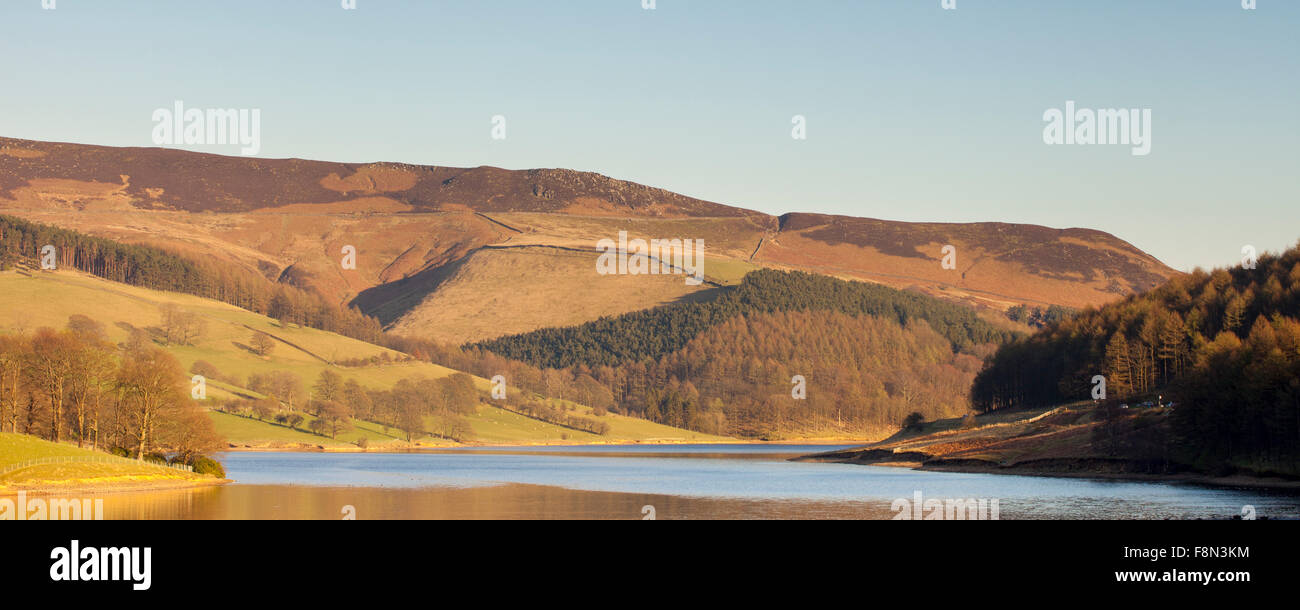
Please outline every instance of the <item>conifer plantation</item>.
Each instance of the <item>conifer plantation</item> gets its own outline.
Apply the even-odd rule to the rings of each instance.
[[[739,286],[727,290],[711,301],[657,307],[568,328],[551,328],[480,343],[479,347],[541,367],[561,368],[579,364],[590,366],[613,365],[662,357],[679,349],[704,330],[743,314],[784,311],[834,311],[848,314],[883,317],[905,326],[911,319],[923,320],[957,349],[1009,340],[1015,333],[997,327],[979,317],[971,308],[912,292],[862,282],[848,281],[803,272],[762,269],[748,273]]]
[[[370,342],[378,342],[383,333],[378,321],[357,311],[332,304],[318,294],[271,280],[250,270],[209,259],[196,260],[152,246],[126,244],[73,231],[0,215],[0,268],[6,268],[21,260],[37,260],[46,246],[54,246],[55,261],[58,268],[73,268],[108,280],[151,289],[184,293],[220,301],[280,320],[336,333]]]
[[[1130,402],[1160,400],[1174,403],[1171,418],[1184,459],[1208,467],[1231,465],[1281,472],[1299,472],[1300,446],[1300,247],[1277,255],[1262,255],[1253,269],[1241,267],[1195,272],[1172,280],[1158,288],[1108,306],[1086,309],[1074,318],[1055,323],[1039,333],[1001,347],[974,383],[971,402],[981,411],[1052,405],[1089,398],[1093,375],[1105,375],[1109,397]]]
[[[889,287],[798,272],[760,270],[749,273],[740,284],[710,301],[667,306],[567,328],[541,330],[472,346],[546,369],[543,374],[560,378],[551,385],[601,386],[616,409],[660,423],[709,433],[778,439],[794,435],[877,434],[895,429],[912,413],[927,419],[959,416],[969,411],[968,390],[983,357],[1016,334],[987,322],[968,307]],[[792,397],[792,378],[803,375],[809,389],[805,398]]]

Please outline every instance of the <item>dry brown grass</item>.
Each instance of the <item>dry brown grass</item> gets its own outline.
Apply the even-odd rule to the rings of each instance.
[[[1088,459],[1114,457],[1093,441],[1098,424],[1095,420],[1094,408],[1084,403],[1045,411],[1029,411],[995,414],[978,418],[976,427],[960,429],[953,420],[927,424],[930,428],[922,434],[900,434],[865,448],[875,450],[883,449],[898,452],[920,452],[933,458],[980,460],[994,464],[1011,465],[1028,460],[1057,459]],[[1153,457],[1150,433],[1166,424],[1167,411],[1125,412],[1117,426],[1126,458],[1145,459]]]
[[[1051,229],[1026,225],[909,223],[802,214],[778,218],[582,172],[563,170],[510,171],[493,168],[420,168],[396,164],[351,165],[291,160],[249,160],[161,150],[136,151],[0,139],[0,212],[132,243],[145,243],[234,263],[316,290],[339,304],[354,302],[405,332],[453,340],[481,338],[585,321],[671,302],[690,293],[677,278],[605,278],[593,273],[595,252],[569,260],[535,252],[477,255],[484,247],[542,246],[590,251],[597,241],[626,230],[632,237],[704,239],[708,259],[725,285],[753,265],[807,271],[912,289],[1000,312],[1012,304],[1084,306],[1106,303],[1175,273],[1121,240],[1096,231]],[[943,270],[938,261],[944,244],[958,247],[958,270]],[[339,264],[344,244],[358,248],[357,270],[343,270]]]
[[[687,286],[682,276],[599,276],[594,271],[594,256],[546,248],[486,250],[474,254],[433,292],[413,307],[393,325],[392,330],[398,334],[425,335],[433,328],[440,339],[458,342],[470,342],[530,331],[542,327],[573,325],[608,315],[616,315],[685,299],[708,287]]]

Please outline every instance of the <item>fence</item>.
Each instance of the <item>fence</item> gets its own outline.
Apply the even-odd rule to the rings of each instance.
[[[67,456],[39,458],[0,466],[0,476],[34,466],[50,464],[85,463],[134,464],[143,464],[190,472],[194,471],[191,466],[183,464],[167,464],[148,461],[143,461],[112,455],[105,455],[101,456]]]

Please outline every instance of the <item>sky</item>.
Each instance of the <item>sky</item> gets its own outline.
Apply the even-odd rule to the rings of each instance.
[[[1237,264],[1245,244],[1262,251],[1286,249],[1300,241],[1300,1],[1260,0],[1248,11],[1239,0],[958,0],[950,11],[938,0],[657,0],[649,11],[640,0],[358,0],[351,11],[338,0],[55,0],[51,11],[38,0],[0,0],[0,136],[118,146],[153,146],[154,111],[180,101],[190,108],[260,109],[262,157],[359,162],[390,161],[459,167],[564,168],[593,171],[713,201],[776,214],[798,211],[929,222],[996,221],[1098,229],[1113,233],[1180,270]],[[1137,157],[1127,145],[1047,145],[1044,114],[1071,101],[1082,109],[1150,109],[1151,152]],[[493,116],[506,117],[506,139],[492,139]],[[792,138],[794,116],[805,117],[806,139]],[[187,148],[238,155],[238,145]]]

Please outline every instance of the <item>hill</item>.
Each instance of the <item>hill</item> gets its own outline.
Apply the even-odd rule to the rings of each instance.
[[[133,244],[149,244],[190,256],[225,262],[280,283],[318,293],[335,305],[355,304],[400,333],[458,343],[473,342],[555,326],[565,326],[702,296],[713,287],[735,284],[746,271],[756,268],[793,269],[911,289],[999,312],[1015,304],[1079,307],[1106,303],[1152,287],[1177,273],[1131,245],[1099,231],[994,223],[915,223],[811,214],[768,215],[590,173],[559,169],[517,170],[237,158],[152,148],[116,148],[0,138],[0,212]],[[596,242],[616,237],[622,230],[635,237],[704,240],[704,285],[690,286],[668,279],[595,274]],[[941,249],[948,244],[957,248],[955,269],[941,267]],[[356,269],[340,265],[344,246],[356,248]]]
[[[218,430],[235,446],[347,447],[364,438],[372,446],[407,440],[401,433],[377,423],[357,420],[353,429],[334,438],[308,432],[316,416],[302,412],[303,421],[292,427],[243,415],[218,412],[228,400],[262,399],[265,394],[249,388],[251,377],[276,372],[288,373],[310,385],[327,370],[370,391],[388,391],[405,379],[443,380],[458,371],[412,358],[402,353],[325,331],[280,322],[227,304],[189,295],[158,291],[110,282],[75,271],[46,272],[20,269],[0,272],[0,333],[28,333],[40,327],[63,328],[73,315],[84,315],[101,323],[111,343],[124,344],[143,332],[175,355],[185,369],[193,372],[198,363],[209,367],[206,404]],[[478,404],[465,416],[470,432],[462,438],[467,443],[560,443],[713,440],[718,438],[614,414],[594,415],[591,408],[572,401],[541,401],[563,407],[571,414],[607,423],[606,434],[595,434],[512,412],[490,404]],[[202,320],[202,334],[186,342],[167,342],[162,326],[163,313],[168,306]],[[266,355],[258,354],[249,343],[256,332],[274,338],[274,348]],[[476,390],[486,392],[491,384],[484,378],[472,377]],[[423,444],[453,444],[450,440],[424,436]]]
[[[884,318],[905,326],[910,320],[922,320],[951,343],[957,351],[982,343],[1001,343],[1013,338],[1014,333],[979,317],[973,310],[940,299],[870,283],[846,281],[808,273],[762,270],[749,273],[738,286],[721,289],[713,299],[655,308],[566,328],[552,328],[481,343],[479,347],[541,367],[560,368],[581,364],[588,367],[609,366],[657,358],[677,350],[705,331],[740,315],[784,311],[827,311]]]
[[[761,269],[749,273],[738,285],[718,288],[709,300],[670,305],[565,328],[547,329],[486,342],[468,349],[487,351],[576,379],[575,386],[603,386],[616,409],[661,423],[706,432],[769,439],[806,438],[874,438],[894,431],[911,415],[928,418],[957,416],[969,411],[969,389],[983,358],[1018,335],[1007,319],[986,320],[969,307],[917,293],[869,283],[847,281],[809,273]]]

